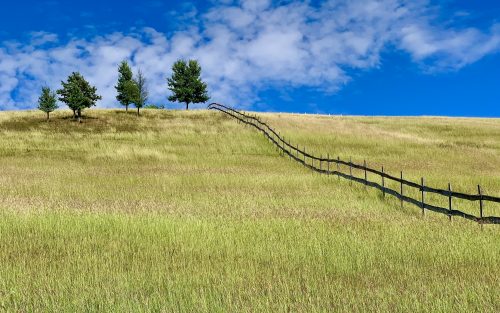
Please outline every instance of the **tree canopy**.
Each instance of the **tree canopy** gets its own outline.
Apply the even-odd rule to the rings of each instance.
[[[137,113],[139,116],[139,112],[140,108],[144,107],[148,99],[149,94],[146,83],[146,79],[143,74],[141,70],[138,70],[137,76],[135,80],[134,80],[136,87],[137,85],[137,90],[136,99],[133,101],[137,109]]]
[[[190,60],[187,62],[184,60],[179,60],[174,63],[172,70],[173,72],[171,78],[167,78],[169,89],[173,93],[168,99],[175,102],[181,102],[186,104],[186,110],[189,110],[189,103],[203,103],[209,100],[209,97],[207,91],[207,84],[201,80],[201,68],[196,60]]]
[[[49,114],[58,108],[57,103],[57,96],[55,92],[53,91],[48,87],[42,87],[42,91],[40,96],[38,100],[38,109],[46,113],[47,115],[47,120],[49,120]]]
[[[66,82],[62,81],[62,88],[56,91],[59,96],[59,100],[64,103],[68,105],[69,108],[73,110],[74,116],[78,113],[78,119],[81,123],[81,113],[85,108],[89,108],[95,105],[98,100],[102,99],[101,95],[97,95],[97,91],[96,87],[90,85],[81,74],[77,72],[73,72],[68,78]]]
[[[133,74],[131,69],[127,61],[122,61],[118,69],[119,74],[118,78],[118,82],[115,88],[117,90],[117,94],[116,98],[120,103],[126,107],[126,111],[128,111],[128,106],[133,103],[138,99],[138,93],[137,86],[133,79]]]

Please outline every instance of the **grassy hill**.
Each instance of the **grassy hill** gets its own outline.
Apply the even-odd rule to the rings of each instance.
[[[159,312],[258,311],[333,311],[500,312],[500,227],[487,224],[482,231],[477,224],[430,213],[422,217],[419,209],[410,205],[400,208],[398,200],[383,199],[380,193],[336,178],[316,174],[279,155],[263,136],[217,112],[198,111],[184,112],[148,110],[140,117],[117,110],[89,110],[83,124],[72,121],[69,112],[56,112],[48,124],[40,112],[0,112],[0,311],[155,311]],[[281,114],[260,114],[263,118],[288,138],[311,151],[361,162],[366,158],[370,166],[384,166],[396,174],[403,169],[406,177],[416,180],[425,175],[429,185],[445,188],[450,181],[454,190],[472,193],[479,183],[487,194],[500,195],[500,119],[327,117]],[[500,207],[485,207],[486,215],[500,215]],[[458,205],[477,214],[477,208],[457,201]]]

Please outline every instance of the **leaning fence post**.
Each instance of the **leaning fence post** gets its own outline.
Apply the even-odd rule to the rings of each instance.
[[[382,182],[382,187],[383,197],[385,197],[385,185],[384,172],[384,168],[382,165],[382,176],[381,174]]]
[[[423,217],[425,214],[425,207],[424,190],[424,179],[422,176],[421,181],[421,198],[422,212]]]
[[[306,159],[306,147],[304,146],[303,154],[304,156],[304,165],[307,166]]]
[[[322,159],[323,159],[321,154],[320,157],[320,171],[322,171]]]
[[[400,180],[401,178],[400,185],[400,192],[401,198],[400,200],[401,204],[401,208],[403,208],[403,173],[401,170],[400,175]]]
[[[449,220],[450,222],[452,218],[451,210],[452,212],[452,188],[450,183],[448,183],[449,198],[448,198],[449,206],[449,210],[448,214]]]
[[[366,160],[364,160],[364,176],[365,184],[365,188],[366,190],[367,180],[367,175],[366,164]]]
[[[483,227],[483,201],[482,197],[481,188],[479,184],[478,186],[478,193],[480,197],[479,201],[480,205],[480,218],[479,222],[481,226],[481,230]]]

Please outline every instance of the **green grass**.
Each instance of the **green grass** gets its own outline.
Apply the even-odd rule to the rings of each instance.
[[[146,110],[141,117],[115,110],[90,110],[83,124],[73,123],[68,112],[56,112],[48,124],[39,112],[0,112],[0,302],[0,311],[133,311],[180,312],[333,311],[500,312],[500,228],[487,224],[482,231],[477,224],[456,218],[450,224],[446,216],[430,213],[422,218],[419,208],[408,205],[401,209],[398,201],[359,185],[313,173],[278,154],[262,135],[216,112],[197,111],[187,112]],[[456,190],[472,193],[480,183],[487,194],[500,195],[500,119],[396,118],[339,117],[262,114],[263,118],[288,138],[311,151],[361,162],[365,157],[372,166],[383,165],[397,175],[402,168],[407,177],[416,180],[423,175],[431,185],[444,188],[449,181]],[[477,214],[478,206],[458,201],[455,205]],[[500,215],[500,207],[486,203],[486,215]],[[435,197],[431,201],[445,206],[448,202]]]

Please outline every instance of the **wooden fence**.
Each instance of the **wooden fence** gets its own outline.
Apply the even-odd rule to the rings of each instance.
[[[280,152],[308,168],[319,173],[330,175],[334,175],[372,187],[381,190],[384,196],[388,194],[398,198],[401,202],[401,206],[405,202],[413,204],[417,206],[422,210],[422,215],[427,210],[447,215],[451,221],[452,216],[457,216],[483,224],[500,224],[500,217],[494,216],[484,216],[484,208],[485,202],[489,202],[500,203],[500,198],[482,194],[480,185],[477,186],[478,190],[477,194],[468,194],[452,191],[450,183],[447,190],[430,187],[425,185],[424,177],[419,183],[403,179],[403,172],[400,172],[400,177],[392,176],[385,172],[383,166],[381,171],[366,166],[366,162],[362,165],[354,163],[351,160],[347,161],[341,160],[339,156],[335,159],[318,157],[306,152],[305,146],[300,150],[298,145],[294,145],[287,141],[277,132],[257,116],[244,113],[218,103],[212,103],[207,108],[219,111],[243,123],[254,127],[258,130],[277,147]],[[472,215],[453,208],[453,198],[478,202],[479,216]],[[448,207],[444,208],[426,203],[425,199],[426,193],[430,193],[440,195],[446,197],[448,201]],[[404,194],[404,186],[415,188],[420,192],[420,199],[416,199]],[[367,172],[380,176],[381,184],[367,180]],[[386,179],[399,183],[399,190],[395,190],[391,189],[386,186]],[[364,177],[357,177],[352,174],[352,169],[357,169],[363,171]],[[341,164],[349,168],[349,174],[340,171]]]

